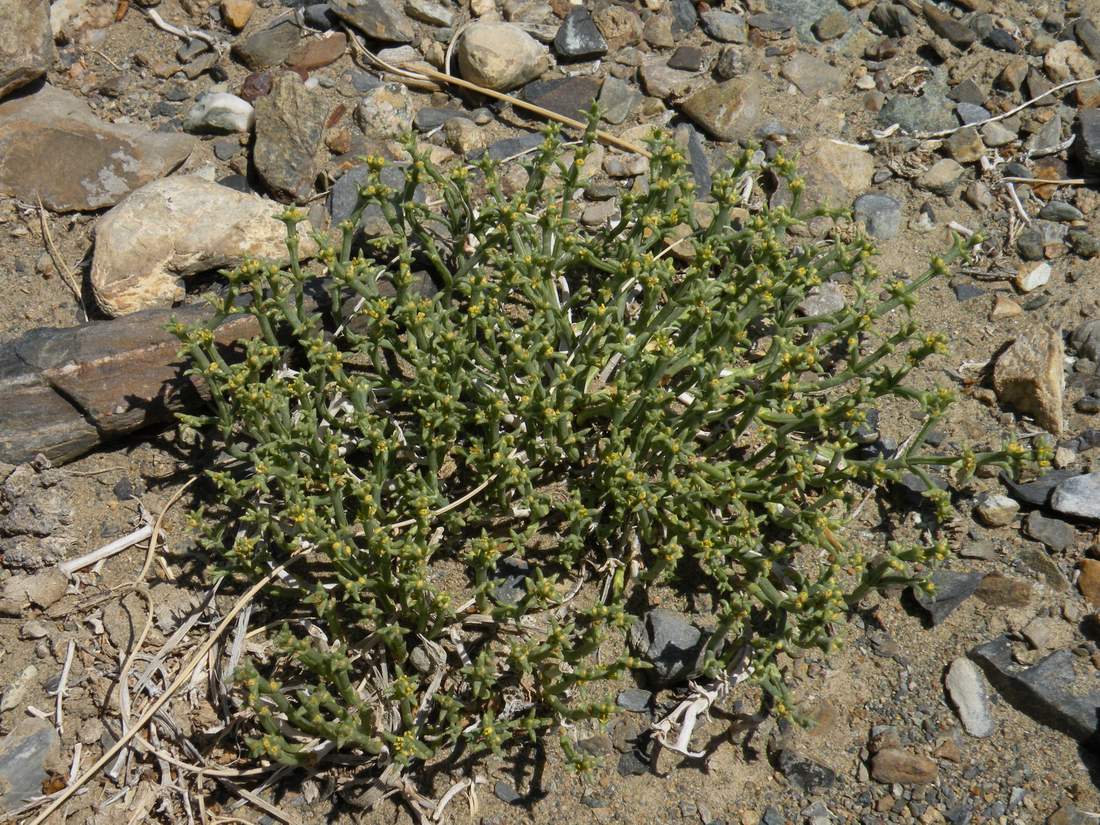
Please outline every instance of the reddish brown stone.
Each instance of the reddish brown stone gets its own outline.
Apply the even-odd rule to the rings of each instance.
[[[251,103],[260,98],[270,94],[272,88],[273,80],[272,73],[265,71],[248,75],[243,82],[240,91],[240,97]]]
[[[287,59],[286,65],[298,71],[307,71],[329,65],[342,57],[346,50],[347,44],[347,36],[341,32],[335,32],[319,39],[311,39],[303,41],[293,50]]]
[[[41,453],[56,464],[72,460],[100,443],[150,425],[170,421],[175,411],[197,404],[201,396],[178,359],[179,341],[165,329],[173,316],[184,323],[197,323],[210,311],[202,306],[142,311],[110,322],[99,322],[68,329],[39,329],[26,334],[0,351],[0,420],[0,461],[19,464]],[[255,334],[257,328],[252,316],[242,315],[227,320],[217,331],[217,340],[226,343]]]

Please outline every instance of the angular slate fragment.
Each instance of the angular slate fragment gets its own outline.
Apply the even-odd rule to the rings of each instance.
[[[581,60],[590,59],[604,55],[608,50],[608,44],[600,32],[587,9],[575,6],[562,23],[553,41],[555,51],[564,58]]]
[[[662,607],[648,611],[643,620],[635,622],[629,633],[629,641],[632,648],[652,665],[651,669],[645,671],[645,676],[658,686],[672,686],[689,678],[697,673],[705,642],[704,634],[679,613]]]
[[[1077,475],[1078,471],[1071,469],[1053,470],[1037,480],[1025,483],[1018,483],[1005,475],[1000,476],[1002,481],[1008,489],[1010,495],[1018,501],[1022,503],[1038,507],[1046,506],[1055,487],[1064,480]]]
[[[784,748],[775,755],[775,765],[791,785],[800,792],[804,794],[813,794],[830,788],[836,783],[836,773],[832,769],[799,754],[790,748]]]
[[[523,96],[526,101],[564,116],[581,120],[585,119],[587,111],[599,94],[601,82],[597,78],[586,76],[577,76],[541,81],[534,81],[523,87]]]
[[[929,594],[916,588],[912,589],[914,599],[928,615],[933,625],[937,625],[941,623],[975,592],[983,577],[982,573],[970,572],[966,573],[940,570],[932,574],[931,581],[935,587],[935,593]]]
[[[543,134],[536,132],[495,142],[485,150],[475,152],[470,155],[470,160],[475,160],[487,152],[490,158],[495,161],[501,161],[537,147],[543,143]]]
[[[1014,663],[1008,636],[1002,636],[970,650],[968,656],[981,666],[988,679],[1009,703],[1038,722],[1066,734],[1094,752],[1100,751],[1100,738],[1097,734],[1100,709],[1100,681],[1092,670],[1086,679],[1079,679],[1074,668],[1076,657],[1068,650],[1060,650],[1045,657],[1034,665],[1026,668]]]

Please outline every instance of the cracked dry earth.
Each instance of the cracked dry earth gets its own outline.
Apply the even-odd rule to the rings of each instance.
[[[347,215],[365,152],[403,160],[397,135],[412,127],[441,163],[457,164],[483,150],[504,159],[531,147],[538,124],[519,108],[418,81],[406,85],[358,61],[348,38],[397,65],[442,67],[453,42],[452,72],[569,116],[599,98],[610,132],[634,141],[656,125],[686,146],[701,192],[729,149],[746,140],[801,157],[812,197],[854,208],[880,242],[880,269],[912,278],[956,230],[987,236],[976,259],[927,288],[916,314],[927,328],[947,333],[953,351],[924,369],[917,382],[952,385],[961,397],[934,436],[944,448],[1053,434],[1056,469],[1021,487],[984,477],[956,493],[959,515],[934,602],[900,591],[870,599],[852,616],[844,650],[827,660],[814,653],[782,661],[812,728],[794,729],[753,718],[761,697],[746,687],[698,727],[692,745],[709,753],[697,761],[654,748],[645,729],[677,703],[677,692],[624,683],[612,724],[577,732],[604,765],[586,779],[567,773],[555,745],[478,764],[476,793],[457,796],[442,818],[451,822],[531,823],[1091,823],[1100,809],[1096,714],[1100,706],[1100,476],[1100,147],[1100,3],[1092,1],[911,0],[551,0],[371,0],[296,3],[292,0],[0,0],[0,383],[0,583],[8,596],[36,576],[35,604],[8,598],[0,632],[0,820],[31,821],[33,795],[58,791],[115,740],[120,709],[112,678],[151,617],[135,666],[143,669],[188,618],[197,616],[188,645],[230,605],[228,596],[203,604],[208,585],[183,516],[191,493],[166,515],[163,550],[146,574],[150,602],[124,589],[143,572],[144,543],[65,577],[57,566],[133,531],[165,508],[195,470],[175,432],[101,403],[130,362],[85,394],[50,378],[72,432],[51,430],[18,405],[17,379],[32,366],[27,341],[54,341],[42,328],[126,323],[137,338],[171,305],[192,304],[219,282],[212,271],[263,249],[273,212],[297,201],[322,231]],[[67,822],[411,822],[413,814],[393,798],[366,812],[335,793],[331,774],[291,775],[268,789],[261,775],[203,779],[153,755],[134,754],[66,803]],[[201,678],[168,704],[153,745],[188,762],[184,739],[216,762],[244,767]],[[608,193],[643,184],[645,159],[608,148],[593,159],[582,206],[586,224],[613,220]],[[893,516],[870,502],[849,525],[847,538],[875,552],[896,529],[919,530],[923,516],[902,492]],[[915,429],[906,411],[882,408],[875,437],[881,449],[896,449]],[[443,765],[420,788],[436,799],[461,776]],[[93,354],[109,359],[128,337],[106,332]],[[686,622],[708,610],[671,601]],[[61,725],[56,724],[57,691],[66,662]]]

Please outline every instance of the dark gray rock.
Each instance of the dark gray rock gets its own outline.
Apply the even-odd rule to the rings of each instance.
[[[49,777],[49,768],[58,769],[59,765],[60,742],[51,722],[33,718],[21,720],[12,732],[0,742],[0,816],[18,809],[33,797],[42,796],[42,785]]]
[[[923,7],[924,16],[929,25],[935,33],[944,38],[960,49],[967,49],[976,42],[977,36],[973,30],[955,19],[932,3],[925,0]]]
[[[248,194],[255,193],[246,176],[236,174],[232,174],[217,180],[218,184],[237,191]]]
[[[968,655],[981,667],[992,684],[1010,704],[1042,724],[1065,733],[1093,751],[1098,750],[1097,732],[1100,709],[1100,685],[1093,670],[1084,678],[1078,676],[1075,670],[1076,657],[1067,649],[1052,653],[1030,667],[1022,667],[1013,660],[1009,638],[1003,636],[972,649]]]
[[[678,37],[693,31],[698,22],[698,15],[694,3],[690,0],[671,0],[670,7],[672,14],[672,22],[671,29],[673,35]]]
[[[745,19],[739,14],[717,10],[709,10],[701,14],[700,18],[703,30],[711,38],[723,43],[730,43],[743,44],[747,42],[747,30]]]
[[[672,54],[667,63],[669,68],[683,71],[696,72],[702,71],[706,64],[706,53],[703,49],[693,46],[681,46]]]
[[[600,92],[600,81],[596,78],[588,76],[575,76],[528,83],[522,90],[523,97],[526,101],[568,117],[584,120],[587,112]]]
[[[1076,531],[1072,525],[1059,519],[1048,518],[1038,511],[1032,511],[1025,520],[1024,529],[1026,534],[1053,550],[1062,551],[1073,545],[1076,539]]]
[[[963,302],[984,296],[988,294],[986,291],[967,282],[957,284],[953,287],[955,296],[958,302]]]
[[[630,84],[609,74],[604,80],[600,90],[598,101],[602,111],[602,119],[609,123],[616,125],[623,123],[630,115],[636,105],[641,101],[643,96],[640,91]]]
[[[774,755],[775,765],[791,785],[803,794],[813,794],[830,789],[836,783],[836,773],[832,769],[799,754],[790,748],[783,748]]]
[[[903,6],[897,3],[879,2],[873,8],[869,19],[875,25],[886,35],[890,37],[902,37],[913,33],[916,29],[916,21],[911,13]]]
[[[470,155],[470,159],[477,159],[482,154],[487,153],[491,159],[498,161],[506,159],[539,146],[543,141],[543,135],[537,132],[498,141],[492,144],[483,152],[475,152]]]
[[[1046,246],[1051,245],[1059,245],[1065,240],[1068,230],[1067,225],[1046,220],[1038,220],[1033,222],[1031,226],[1024,230],[1017,239],[1017,249],[1020,255],[1024,260],[1033,261],[1043,260],[1046,255]]]
[[[306,25],[312,28],[325,31],[335,28],[338,24],[338,19],[328,3],[314,3],[306,6],[303,10],[303,18]]]
[[[1038,217],[1045,220],[1061,222],[1068,222],[1084,220],[1084,214],[1074,206],[1063,201],[1051,200],[1039,210]]]
[[[209,43],[199,38],[191,38],[177,49],[176,56],[178,61],[182,63],[188,63],[194,60],[201,54],[207,51],[210,47]]]
[[[649,772],[649,764],[644,754],[635,749],[626,752],[621,755],[617,767],[618,773],[623,776],[638,776],[643,775]]]
[[[931,81],[925,85],[921,96],[895,95],[889,98],[879,113],[878,120],[885,127],[897,122],[905,132],[937,131],[955,128],[958,124],[952,113],[950,104],[947,99],[947,88],[942,84]]]
[[[1076,255],[1083,258],[1090,259],[1100,255],[1100,238],[1093,234],[1083,229],[1079,229],[1075,228],[1070,230],[1066,235],[1066,239],[1070,247]]]
[[[499,582],[493,589],[493,597],[504,604],[516,604],[527,592],[526,583],[531,574],[531,566],[520,558],[509,558],[499,561],[494,576]]]
[[[1035,227],[1028,227],[1018,236],[1016,245],[1018,253],[1023,260],[1028,261],[1039,261],[1044,259],[1045,253],[1042,236],[1041,232]]]
[[[643,620],[635,622],[630,631],[629,638],[631,647],[653,667],[643,672],[656,686],[671,686],[679,683],[697,673],[704,644],[703,632],[680,614],[671,610],[659,608],[648,611]]]
[[[213,143],[213,150],[216,157],[222,161],[227,161],[238,154],[242,148],[238,139],[229,137],[216,140]]]
[[[869,234],[873,237],[885,240],[893,239],[900,229],[901,219],[901,204],[891,196],[877,193],[866,193],[855,200],[853,207],[856,220],[864,223]]]
[[[968,78],[954,86],[949,94],[949,98],[960,103],[968,103],[980,106],[986,102],[987,95],[977,83],[972,79]]]
[[[1079,473],[1072,469],[1059,469],[1050,472],[1038,479],[1025,483],[1017,483],[1007,476],[1001,476],[1002,480],[1012,497],[1022,503],[1038,507],[1046,506],[1054,489],[1064,480],[1075,476]]]
[[[331,0],[330,7],[337,17],[358,30],[372,40],[387,43],[410,43],[414,38],[415,32],[411,23],[404,13],[399,10],[391,0],[357,0],[354,4],[347,0]]]
[[[464,117],[468,114],[460,109],[425,107],[417,111],[413,120],[414,127],[419,131],[426,132],[440,127],[447,121],[456,117]]]
[[[293,19],[286,19],[236,42],[232,49],[232,56],[254,72],[283,63],[302,38],[302,30]]]
[[[991,113],[982,106],[966,102],[959,102],[956,106],[956,112],[962,124],[967,125],[984,121],[991,117]]]
[[[707,156],[703,136],[693,127],[689,124],[683,124],[677,128],[674,134],[675,142],[683,149],[694,181],[696,185],[696,196],[702,198],[710,193],[712,178],[709,160]]]
[[[794,23],[792,19],[782,14],[773,12],[761,12],[750,16],[747,21],[752,28],[765,32],[775,33],[784,32],[794,28]]]
[[[1100,109],[1083,109],[1078,112],[1076,127],[1075,153],[1082,164],[1090,174],[1100,174]]]
[[[328,207],[332,223],[336,224],[350,217],[355,209],[358,201],[358,188],[368,177],[368,167],[360,166],[349,170],[333,184],[328,200]],[[388,230],[388,225],[379,207],[375,204],[369,204],[361,215],[358,230],[358,241],[365,237],[376,237]],[[385,166],[380,173],[382,182],[387,186],[401,192],[405,185],[405,175],[400,166]],[[414,200],[424,204],[427,196],[423,186],[417,186],[414,192]]]
[[[522,800],[521,796],[510,783],[500,780],[494,784],[494,794],[498,799],[506,804],[513,805],[519,804]]]
[[[1083,323],[1075,329],[1070,338],[1071,345],[1078,356],[1095,361],[1100,361],[1100,319],[1091,319]]]
[[[588,60],[607,54],[608,44],[596,26],[588,10],[582,6],[573,8],[561,24],[553,41],[554,49],[559,56],[569,59]]]
[[[999,28],[993,28],[983,39],[984,44],[993,49],[1015,54],[1020,52],[1021,47],[1018,41],[1006,30]]]
[[[653,695],[650,691],[636,688],[628,688],[619,692],[617,698],[617,705],[625,710],[632,712],[641,713],[647,712]]]
[[[934,626],[941,623],[974,593],[983,578],[983,574],[974,572],[959,572],[940,570],[932,574],[931,581],[935,589],[931,595],[917,588],[912,589],[914,599],[925,612]]]
[[[1100,60],[1100,31],[1091,19],[1079,19],[1074,27],[1074,34],[1078,42],[1088,55],[1094,60]]]

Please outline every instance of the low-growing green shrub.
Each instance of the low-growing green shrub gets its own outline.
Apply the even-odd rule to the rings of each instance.
[[[566,163],[556,127],[550,126],[521,190],[508,195],[492,161],[443,172],[410,142],[403,188],[386,186],[376,157],[338,246],[321,236],[320,264],[309,270],[298,260],[300,210],[287,211],[289,265],[251,262],[231,273],[219,315],[205,327],[178,330],[187,356],[212,395],[212,414],[185,418],[186,426],[210,430],[234,464],[209,474],[218,491],[212,509],[196,514],[205,547],[223,571],[247,583],[300,554],[266,597],[266,618],[285,619],[270,660],[247,662],[238,674],[260,734],[250,741],[256,755],[303,765],[332,744],[407,765],[458,744],[498,752],[511,740],[566,729],[574,720],[609,718],[608,681],[647,665],[626,645],[626,632],[658,585],[710,594],[714,608],[702,662],[702,675],[718,679],[748,645],[753,676],[782,715],[792,710],[776,660],[783,649],[832,648],[850,608],[870,589],[909,580],[948,549],[942,538],[867,558],[840,535],[856,501],[910,473],[927,482],[926,497],[941,520],[951,515],[950,499],[928,473],[952,471],[963,480],[983,464],[1019,462],[1025,451],[1014,443],[995,453],[928,454],[921,442],[951,401],[947,390],[917,391],[907,381],[913,368],[944,347],[943,335],[920,333],[910,316],[916,292],[967,250],[962,240],[915,280],[883,282],[873,264],[873,244],[838,211],[836,231],[816,242],[798,213],[802,184],[791,161],[745,152],[714,178],[709,204],[699,204],[680,149],[655,137],[648,183],[618,197],[621,218],[602,228],[583,229],[577,217],[581,166],[594,148],[594,125]],[[889,396],[911,404],[925,415],[923,426],[898,455],[860,453],[856,437],[869,409]],[[212,330],[222,317],[244,311],[256,317],[261,333],[231,353],[215,344]],[[799,310],[810,292],[830,279],[846,282],[847,305],[817,317]],[[794,203],[773,209],[759,196],[763,173],[786,180]],[[390,232],[366,241],[357,234],[360,217],[371,206],[381,210]],[[565,739],[566,752],[582,767],[588,762]]]

